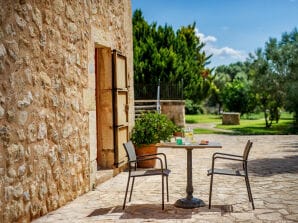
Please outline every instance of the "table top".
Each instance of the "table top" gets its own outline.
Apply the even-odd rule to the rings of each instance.
[[[175,142],[171,142],[159,143],[156,144],[157,147],[167,147],[176,148],[193,149],[197,149],[214,148],[222,148],[222,145],[218,142],[212,142],[212,141],[207,144],[202,144],[199,142],[195,142],[188,144],[177,145]]]

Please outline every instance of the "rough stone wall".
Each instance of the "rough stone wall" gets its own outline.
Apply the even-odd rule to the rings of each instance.
[[[222,124],[225,125],[240,125],[240,113],[232,112],[225,112],[224,114],[223,112],[222,119]]]
[[[124,27],[111,23],[116,14],[112,12],[117,9],[119,5],[130,5],[130,1],[85,1],[43,0],[39,1],[31,0],[0,0],[0,178],[0,222],[28,222],[32,219],[45,214],[63,205],[90,189],[89,119],[88,112],[83,103],[83,90],[87,88],[88,82],[88,65],[93,53],[89,50],[92,43],[91,23],[95,23],[97,17],[99,28],[105,30],[115,26],[115,31]],[[116,42],[112,44],[120,48],[130,49],[122,46],[126,44],[121,36],[124,34],[120,32],[111,40]],[[97,16],[93,16],[95,8],[98,12]]]
[[[85,104],[86,102],[89,112],[89,120],[95,120],[96,110],[94,94],[95,84],[95,73],[94,69],[95,65],[95,61],[94,48],[104,48],[106,51],[115,49],[127,58],[128,83],[129,89],[128,95],[129,111],[129,130],[131,130],[134,122],[134,95],[132,85],[133,87],[133,56],[132,33],[131,5],[129,0],[120,0],[116,1],[101,1],[101,3],[96,2],[92,2],[90,15],[91,23],[91,41],[89,41],[89,75],[88,88],[84,91],[86,96]],[[95,181],[95,176],[98,166],[96,160],[96,153],[98,148],[101,147],[102,156],[104,157],[104,163],[100,164],[106,168],[109,168],[114,165],[115,161],[114,154],[114,143],[111,137],[113,134],[113,130],[112,115],[103,117],[105,124],[105,128],[101,131],[105,132],[101,137],[105,139],[100,145],[98,141],[96,143],[93,136],[96,131],[96,126],[91,124],[90,125],[90,160],[91,164],[90,175],[91,176],[90,185],[93,185]],[[105,83],[102,92],[103,101],[102,102],[103,106],[100,107],[102,113],[110,113],[112,110],[112,105],[106,105],[112,101],[111,83]],[[114,169],[114,173],[118,173],[118,170]],[[105,64],[104,66],[109,66]]]
[[[169,119],[170,119],[177,125],[183,127],[185,126],[185,101],[183,100],[162,100],[160,101],[161,105],[161,111],[162,113],[167,115]]]

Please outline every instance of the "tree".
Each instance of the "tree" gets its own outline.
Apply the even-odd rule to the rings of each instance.
[[[242,81],[238,79],[239,80],[234,80],[234,81],[227,84],[223,91],[223,101],[226,109],[230,111],[237,112],[241,113],[241,115],[252,112],[254,108],[254,106],[249,106],[253,104],[254,100],[254,96],[255,95],[251,94],[250,87],[247,82]]]
[[[252,68],[255,72],[254,86],[254,90],[257,96],[259,103],[264,114],[265,122],[267,128],[271,127],[273,120],[276,120],[277,123],[279,119],[279,110],[283,104],[283,98],[282,85],[278,78],[278,76],[273,72],[272,67],[267,59],[266,55],[263,52],[261,48],[256,51],[256,57],[252,56],[250,57],[253,59],[252,64]]]
[[[223,65],[216,68],[213,82],[214,84],[212,95],[209,99],[209,103],[218,104],[219,106],[219,113],[222,106],[227,110],[232,111],[239,112],[243,114],[252,112],[256,106],[255,100],[255,96],[252,91],[252,87],[251,74],[249,71],[249,63],[245,62],[239,62],[228,65]]]
[[[175,32],[171,26],[166,25],[157,27],[156,23],[149,25],[143,18],[141,10],[136,10],[133,15],[133,28],[134,50],[134,80],[136,84],[157,84],[159,79],[160,81],[167,83],[171,82],[176,83],[183,80],[184,89],[183,89],[185,98],[198,102],[205,98],[209,94],[211,86],[212,79],[209,75],[210,71],[204,67],[208,62],[211,56],[207,56],[203,50],[204,45],[196,34],[195,30],[196,24],[194,23],[185,27],[182,27]]]
[[[230,78],[228,74],[222,73],[217,73],[217,68],[216,71],[214,75],[213,74],[213,78],[210,96],[207,101],[207,105],[213,107],[219,106],[218,107],[218,115],[222,110],[223,102],[223,98],[222,93],[224,88],[229,81],[230,83]]]
[[[298,83],[298,33],[296,28],[290,33],[284,33],[280,41],[274,38],[270,38],[268,42],[266,42],[264,51],[258,49],[255,54],[251,56],[251,70],[253,70],[255,74],[254,86],[260,102],[262,106],[266,122],[266,127],[270,127],[273,120],[278,122],[280,109],[284,107],[289,111],[294,113],[295,120],[295,124],[298,125],[298,116],[297,118],[298,110],[298,91],[297,87]]]
[[[281,39],[278,43],[277,40],[273,39],[267,44],[267,53],[268,57],[272,62],[272,64],[278,75],[283,83],[284,95],[285,93],[284,102],[285,108],[289,111],[294,113],[294,122],[298,128],[298,96],[297,98],[298,92],[298,34],[297,27],[292,32],[283,34]]]

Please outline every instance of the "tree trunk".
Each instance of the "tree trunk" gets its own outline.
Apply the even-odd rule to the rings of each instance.
[[[269,118],[267,112],[265,108],[264,110],[264,115],[266,124],[266,128],[270,128],[272,124],[272,121],[270,121],[270,124],[268,118]]]

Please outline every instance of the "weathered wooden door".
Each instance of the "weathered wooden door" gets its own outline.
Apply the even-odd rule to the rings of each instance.
[[[114,153],[114,144],[113,121],[113,97],[112,64],[112,58],[111,49],[107,47],[96,48],[95,55],[95,65],[96,81],[96,111],[97,133],[97,166],[100,168],[113,168],[115,160],[112,154]]]
[[[120,167],[126,163],[126,153],[123,146],[123,142],[127,142],[128,138],[128,85],[127,66],[127,62],[126,57],[122,55],[117,51],[113,49],[113,109],[114,131],[114,139],[115,167]]]

